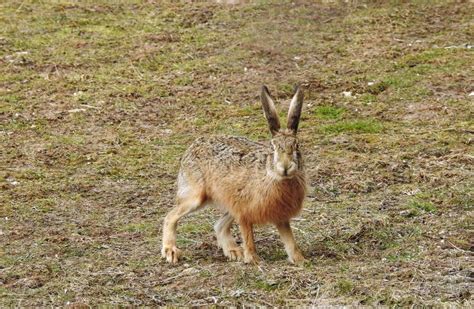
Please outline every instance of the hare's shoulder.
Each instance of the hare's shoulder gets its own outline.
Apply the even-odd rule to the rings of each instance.
[[[245,165],[254,164],[265,164],[267,156],[270,154],[268,146],[262,143],[253,141],[244,137],[232,136],[212,136],[210,137],[203,137],[199,138],[192,144],[188,150],[188,155],[200,159],[229,164],[241,164]]]

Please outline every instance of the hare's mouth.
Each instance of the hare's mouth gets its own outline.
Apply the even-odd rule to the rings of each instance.
[[[297,167],[296,164],[292,163],[293,164],[287,165],[277,164],[275,168],[275,172],[282,178],[291,178],[295,175],[297,171]]]
[[[272,170],[267,170],[267,175],[278,181],[284,180],[288,180],[294,178],[296,171],[294,171],[290,173],[282,173],[278,171]]]

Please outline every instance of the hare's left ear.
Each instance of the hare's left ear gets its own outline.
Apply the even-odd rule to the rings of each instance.
[[[263,84],[261,91],[261,100],[264,113],[265,116],[267,120],[272,136],[273,136],[278,132],[280,128],[280,124],[278,115],[273,101],[267,87]]]
[[[295,89],[295,93],[291,101],[288,113],[287,122],[287,128],[293,132],[295,135],[297,132],[300,118],[303,104],[303,90],[301,86],[296,84]]]

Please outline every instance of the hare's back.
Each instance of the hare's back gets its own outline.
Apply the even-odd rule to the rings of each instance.
[[[184,156],[182,161],[182,165],[202,165],[204,162],[207,166],[216,167],[220,167],[240,165],[247,166],[255,164],[265,166],[266,158],[269,153],[269,148],[264,144],[247,139],[248,138],[233,136],[213,136],[211,137],[203,137],[196,139],[194,143],[189,147]]]

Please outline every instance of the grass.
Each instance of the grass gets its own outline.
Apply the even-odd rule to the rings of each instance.
[[[354,283],[351,281],[346,279],[342,279],[338,281],[336,285],[336,288],[341,295],[350,295],[354,289]]]
[[[472,4],[448,1],[374,1],[370,2],[304,1],[254,1],[230,6],[207,1],[171,1],[106,3],[5,1],[0,4],[0,203],[0,306],[53,307],[62,306],[322,306],[355,305],[403,307],[408,306],[473,306],[470,277],[473,199],[472,156],[472,50],[464,47],[472,41]],[[261,84],[267,84],[276,100],[279,114],[285,117],[295,83],[302,83],[306,89],[300,136],[309,182],[312,187],[300,217],[294,221],[295,235],[308,261],[300,268],[289,264],[274,227],[256,227],[257,249],[264,262],[258,267],[227,261],[216,245],[213,227],[220,211],[210,208],[193,214],[180,222],[177,242],[184,254],[182,263],[171,267],[159,258],[162,219],[174,204],[176,176],[183,151],[198,135],[231,134],[266,141],[269,135],[258,97]]]
[[[422,200],[414,199],[410,201],[408,205],[408,210],[404,214],[408,217],[415,217],[424,214],[436,213],[436,208],[431,202]]]
[[[316,109],[316,114],[318,118],[323,119],[339,119],[344,113],[344,109],[342,108],[335,107],[329,106],[321,106]]]
[[[381,124],[375,121],[371,120],[353,120],[351,121],[343,121],[332,124],[329,124],[322,127],[323,132],[330,134],[333,133],[339,134],[338,133],[350,132],[357,133],[377,133],[381,132],[382,128],[383,128]]]

